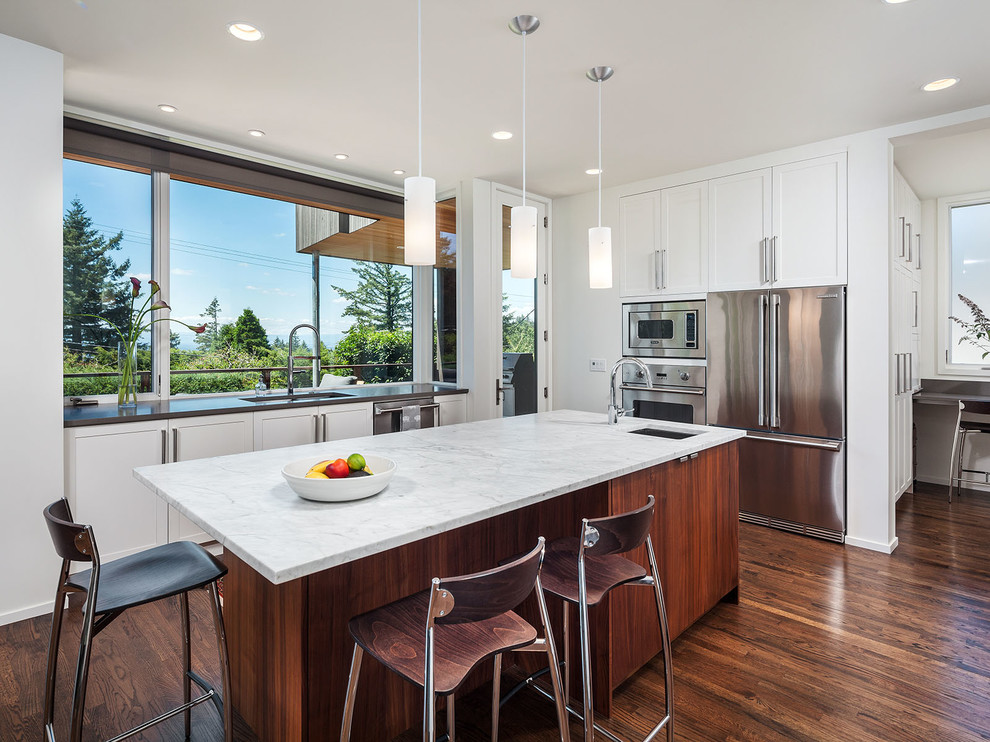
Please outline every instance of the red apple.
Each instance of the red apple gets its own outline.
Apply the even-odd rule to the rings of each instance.
[[[350,468],[346,459],[339,458],[326,466],[325,473],[329,478],[343,478],[348,476],[350,472]]]

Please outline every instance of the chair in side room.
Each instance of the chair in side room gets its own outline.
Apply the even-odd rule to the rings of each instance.
[[[575,604],[578,610],[583,690],[583,714],[568,707],[569,712],[583,720],[585,742],[594,741],[596,732],[611,740],[619,739],[594,721],[589,608],[598,604],[614,589],[621,586],[640,586],[653,588],[660,633],[664,665],[665,714],[643,741],[654,740],[663,729],[669,742],[674,739],[673,675],[668,624],[656,559],[649,531],[654,517],[654,498],[651,494],[643,507],[621,514],[582,521],[580,536],[557,539],[548,544],[541,579],[543,590],[564,600],[564,632],[565,697],[569,698],[570,655],[569,648],[569,604]],[[645,543],[650,573],[641,565],[622,556]]]
[[[344,709],[340,738],[344,742],[350,739],[355,701],[363,656],[366,652],[386,667],[424,690],[423,742],[433,742],[436,738],[435,708],[437,696],[446,696],[448,740],[455,742],[454,694],[472,669],[487,658],[494,657],[492,709],[492,741],[498,737],[500,680],[502,655],[509,651],[534,651],[547,653],[555,695],[560,740],[569,742],[568,724],[556,650],[540,583],[540,568],[544,553],[544,539],[540,537],[536,547],[525,555],[509,563],[484,572],[449,578],[434,578],[429,589],[352,618],[349,623],[349,630],[355,642]],[[513,610],[533,592],[537,598],[542,634]]]
[[[990,484],[990,472],[977,472],[983,474],[983,479],[963,478],[966,441],[971,434],[990,434],[990,422],[987,418],[979,419],[971,419],[972,415],[985,416],[990,416],[990,402],[973,400],[959,400],[957,420],[955,425],[950,459],[949,480],[949,492],[948,497],[950,504],[952,500],[953,489],[958,489],[957,483]]]
[[[183,704],[116,736],[114,740],[123,739],[180,713],[184,714],[185,738],[190,739],[190,708],[209,700],[214,703],[223,720],[226,742],[232,742],[232,714],[226,640],[216,581],[227,572],[225,566],[198,544],[182,541],[155,547],[102,565],[92,526],[74,523],[68,503],[62,499],[45,508],[44,515],[55,549],[62,560],[54,606],[47,665],[44,716],[45,742],[55,742],[54,716],[58,651],[66,599],[70,593],[83,593],[85,598],[70,717],[70,742],[81,742],[88,673],[94,638],[127,609],[177,595],[180,601],[183,635]],[[203,587],[209,588],[214,616],[216,636],[222,674],[223,698],[219,698],[215,689],[191,669],[191,652],[188,592]],[[78,562],[89,563],[91,568],[70,574],[71,565]],[[203,694],[191,699],[191,683],[201,687]]]

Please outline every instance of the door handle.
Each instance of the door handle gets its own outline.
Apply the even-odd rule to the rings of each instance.
[[[758,367],[758,425],[762,427],[766,422],[765,396],[766,392],[765,383],[765,356],[767,351],[765,333],[768,320],[768,302],[766,294],[760,294],[759,299],[759,307],[760,311],[759,322]]]
[[[658,393],[666,393],[683,394],[703,396],[707,393],[704,388],[692,387],[679,387],[655,385],[652,388],[645,385],[638,385],[620,384],[620,390],[647,393],[651,392]]]
[[[175,462],[179,460],[178,453],[178,444],[179,428],[172,428],[172,461]]]
[[[770,362],[770,428],[779,428],[781,423],[780,419],[779,402],[779,328],[780,298],[779,294],[773,294],[772,299],[770,334],[771,357]]]
[[[798,446],[816,448],[833,451],[841,451],[842,440],[825,439],[827,440],[795,436],[780,436],[749,432],[746,437],[755,440],[786,444]]]
[[[504,395],[504,390],[501,386],[499,378],[496,378],[495,391],[495,404],[497,408],[500,405],[502,396]]]
[[[662,257],[661,250],[654,250],[654,257],[655,281],[655,289],[660,290],[663,286],[663,276]]]
[[[769,258],[768,253],[768,239],[764,237],[761,241],[762,263],[762,279],[761,283],[769,283],[769,275],[768,262]]]
[[[167,429],[163,428],[161,431],[161,463],[163,464],[167,463]]]

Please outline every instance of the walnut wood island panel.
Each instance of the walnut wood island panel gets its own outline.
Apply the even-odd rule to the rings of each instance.
[[[735,600],[738,583],[738,436],[736,431],[657,422],[650,425],[700,433],[681,441],[628,434],[645,421],[620,421],[618,428],[605,427],[602,415],[558,410],[552,413],[138,469],[135,475],[224,544],[228,574],[223,588],[235,707],[263,740],[337,740],[352,648],[347,623],[352,616],[428,587],[430,578],[480,570],[531,548],[540,534],[549,539],[578,534],[581,518],[608,515],[642,505],[649,493],[658,498],[653,533],[673,637],[723,599]],[[650,591],[631,588],[617,591],[592,613],[596,680],[596,706],[608,714],[612,690],[655,655],[660,645]],[[385,492],[364,502],[338,504],[308,503],[292,495],[278,473],[285,462],[311,455],[345,455],[353,450],[392,457],[398,464],[397,474]],[[421,722],[422,694],[374,662],[364,662],[352,739],[381,742]],[[467,688],[490,680],[490,667],[472,673]],[[560,642],[561,604],[550,603],[551,617]]]

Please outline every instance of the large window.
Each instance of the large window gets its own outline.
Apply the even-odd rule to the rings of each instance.
[[[67,396],[115,393],[118,384],[116,331],[92,314],[125,325],[130,308],[131,276],[139,278],[146,296],[147,279],[156,278],[171,309],[167,332],[144,333],[138,350],[139,392],[168,391],[171,395],[252,391],[260,379],[269,388],[285,388],[290,329],[304,323],[320,328],[322,378],[314,378],[314,333],[304,329],[295,334],[292,354],[298,358],[294,382],[297,388],[329,383],[377,383],[413,380],[414,269],[403,264],[401,217],[359,215],[286,198],[258,195],[258,187],[211,184],[200,177],[160,174],[147,169],[92,163],[92,154],[84,161],[65,159],[64,391]],[[432,343],[433,380],[456,381],[456,211],[453,199],[438,205],[438,266],[423,270],[426,306],[420,310],[426,325],[417,341]],[[153,239],[151,224],[168,224],[168,242]],[[205,326],[205,332],[195,332],[187,326]],[[153,181],[162,197],[153,196]]]
[[[126,332],[131,305],[131,275],[146,283],[151,276],[152,253],[151,224],[151,174],[66,159],[63,168],[63,389],[65,397],[115,393],[117,389],[119,330]],[[144,333],[138,345],[138,386],[145,391],[151,390],[151,350],[150,333]]]
[[[946,353],[947,366],[955,367],[946,370],[964,372],[985,372],[990,369],[990,356],[983,358],[984,354],[990,352],[990,340],[984,335],[978,338],[976,331],[987,332],[987,319],[983,313],[990,312],[990,192],[949,199],[940,199],[940,218],[946,220],[942,238],[947,241],[945,276],[942,307],[946,309],[945,316],[958,318],[970,326],[951,320],[947,322]]]

